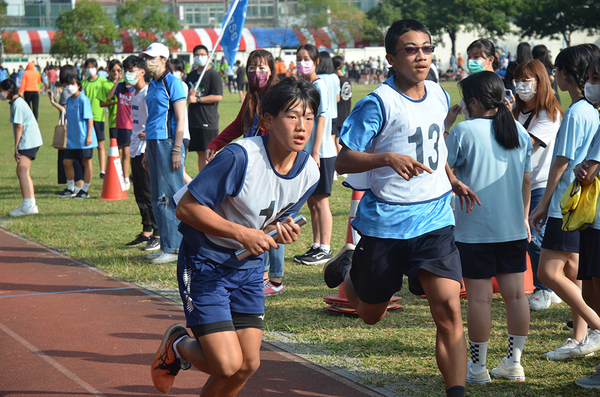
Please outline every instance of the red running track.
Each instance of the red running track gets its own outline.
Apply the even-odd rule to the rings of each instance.
[[[139,397],[163,395],[153,387],[150,375],[150,364],[166,328],[175,322],[186,323],[180,305],[134,285],[109,277],[84,263],[0,229],[0,396],[22,397],[43,396],[77,397],[82,396],[135,396]],[[286,396],[341,397],[383,396],[382,394],[277,348],[263,341],[261,352],[261,367],[238,396],[282,397]],[[198,396],[207,375],[193,369],[179,372],[169,396]]]

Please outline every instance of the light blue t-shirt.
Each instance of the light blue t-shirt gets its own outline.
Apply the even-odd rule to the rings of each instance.
[[[565,112],[556,138],[552,163],[554,163],[556,157],[561,156],[569,159],[567,167],[560,180],[557,188],[552,195],[548,213],[549,217],[562,219],[560,200],[574,177],[573,170],[575,166],[585,160],[587,154],[593,138],[600,125],[599,112],[588,102],[584,98],[571,105]]]
[[[24,150],[36,148],[42,146],[43,143],[38,124],[29,105],[19,96],[10,106],[10,122],[14,124],[19,124],[23,126],[23,129],[20,141],[19,140],[18,150]]]
[[[330,101],[329,105],[329,109],[331,109],[331,116],[332,120],[337,119],[338,115],[337,110],[337,97],[341,91],[340,80],[336,73],[331,74],[321,74],[317,76],[326,83],[329,94],[330,93],[329,97]]]
[[[316,121],[317,117],[324,117],[325,121],[325,125],[323,133],[321,147],[319,153],[319,158],[329,158],[336,157],[337,151],[331,133],[331,124],[332,122],[330,106],[331,101],[330,96],[332,95],[328,90],[326,83],[320,78],[312,82],[319,92],[321,98],[319,108],[315,115],[313,130],[310,137],[303,150],[311,155],[314,144],[314,140],[317,122]]]
[[[454,217],[451,205],[451,196],[450,192],[434,200],[416,204],[402,205],[383,202],[374,195],[371,190],[367,190],[359,204],[356,217],[351,223],[354,228],[364,235],[381,238],[400,239],[410,239],[445,227],[454,225]],[[358,102],[343,124],[340,134],[340,142],[350,149],[363,152],[371,146],[373,137],[377,136],[385,121],[383,110],[378,99],[372,95],[368,95]],[[411,115],[417,117],[423,117],[423,115]],[[427,108],[422,111],[427,115]],[[385,98],[389,100],[397,100],[399,99]]]
[[[148,116],[146,124],[146,140],[159,140],[174,139],[177,123],[174,112],[173,104],[186,99],[186,94],[180,80],[167,71],[157,80],[152,80],[148,85],[148,90],[146,98],[146,102],[148,107]]]
[[[448,152],[448,163],[452,168],[456,168],[456,175],[459,180],[471,188],[478,196],[482,206],[475,205],[474,209],[468,213],[456,207],[455,213],[456,221],[455,238],[457,242],[468,243],[496,243],[520,240],[528,238],[524,220],[524,208],[522,195],[523,175],[531,171],[531,160],[532,144],[528,133],[519,123],[515,122],[518,130],[520,147],[508,150],[500,145],[494,137],[492,118],[478,118],[459,123],[450,133],[446,141]]]
[[[67,101],[66,107],[67,133],[67,144],[66,149],[88,149],[97,147],[98,145],[96,134],[92,132],[92,145],[86,145],[86,141],[88,134],[88,120],[93,118],[93,114],[89,98],[83,93],[80,92],[76,99],[72,95]]]

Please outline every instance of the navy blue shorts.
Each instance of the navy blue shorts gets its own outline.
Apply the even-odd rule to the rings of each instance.
[[[235,325],[232,313],[264,315],[263,272],[263,266],[249,269],[240,269],[223,266],[203,256],[183,241],[179,250],[177,272],[180,295],[182,300],[188,328],[220,323],[226,326],[221,329],[212,327],[212,332],[233,329]]]
[[[463,243],[457,242],[456,245],[460,253],[463,277],[474,279],[485,279],[493,277],[500,273],[516,273],[525,272],[527,268],[527,262],[526,255],[528,246],[527,239],[497,243]]]
[[[65,149],[64,159],[71,159],[75,160],[77,159],[92,158],[93,156],[93,149]]]
[[[335,169],[335,157],[330,158],[320,158],[320,179],[318,184],[315,190],[311,196],[316,196],[325,194],[329,196],[331,195],[333,180]]]
[[[339,131],[337,127],[337,118],[333,119],[332,120],[332,126],[331,135],[340,137],[339,136]]]
[[[350,276],[356,292],[361,301],[370,304],[378,304],[388,301],[397,291],[401,290],[404,273],[408,276],[410,292],[417,295],[426,294],[417,278],[420,270],[428,271],[440,277],[450,279],[462,283],[460,256],[455,244],[453,226],[448,226],[414,238],[405,240],[380,238],[367,236],[362,236],[354,252]]]
[[[577,230],[568,232],[562,231],[562,219],[548,217],[546,224],[546,228],[544,238],[542,242],[542,248],[564,252],[579,253],[579,248],[580,232]]]
[[[18,153],[20,154],[28,157],[32,159],[30,160],[35,160],[39,147],[34,148],[21,150],[19,148]]]
[[[95,121],[93,123],[94,128],[97,138],[98,141],[104,141],[105,139],[105,122]]]
[[[116,135],[117,143],[118,147],[130,146],[131,137],[132,131],[131,129],[117,129]]]
[[[587,227],[589,228],[580,231],[579,264],[577,278],[579,280],[592,280],[592,278],[600,278],[600,230],[595,229]]]
[[[110,139],[117,139],[117,132],[118,132],[117,128],[109,128],[109,135]]]

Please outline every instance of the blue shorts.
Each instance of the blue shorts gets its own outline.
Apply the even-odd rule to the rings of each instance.
[[[424,270],[443,278],[447,278],[462,283],[462,279],[460,257],[454,241],[454,226],[448,226],[414,238],[403,240],[362,236],[354,252],[350,276],[356,292],[361,301],[370,304],[382,303],[390,300],[394,293],[401,290],[404,273],[408,276],[410,292],[417,295],[426,294],[418,279],[419,270]]]
[[[119,147],[130,146],[131,137],[132,131],[131,129],[115,129],[117,130],[116,134],[117,144]]]
[[[66,149],[64,155],[64,159],[68,159],[79,160],[86,158],[92,158],[93,156],[93,149]]]
[[[264,315],[263,277],[263,266],[249,269],[240,269],[223,266],[201,255],[182,240],[179,252],[177,274],[180,294],[183,304],[188,328],[218,323],[233,324],[232,313]],[[234,329],[226,326],[224,329],[214,328],[212,332],[223,330]]]
[[[38,147],[34,148],[21,150],[19,148],[18,153],[21,155],[27,156],[28,157],[32,159],[30,160],[35,160],[37,152],[38,152],[39,148],[40,147]]]
[[[562,219],[556,218],[548,217],[546,224],[546,228],[544,238],[542,242],[542,248],[547,249],[565,252],[579,253],[579,246],[580,234],[579,230],[567,232],[562,230]]]
[[[335,169],[335,163],[336,157],[329,158],[320,158],[320,165],[319,169],[320,173],[320,179],[317,186],[311,196],[317,196],[326,194],[328,196],[332,195],[331,194]]]
[[[493,277],[500,273],[519,273],[527,271],[527,250],[528,244],[526,239],[513,241],[496,243],[456,243],[458,249],[460,253],[463,277],[474,279],[485,279]]]
[[[97,138],[98,141],[104,141],[105,139],[105,122],[101,121],[94,121],[93,124],[94,128]]]

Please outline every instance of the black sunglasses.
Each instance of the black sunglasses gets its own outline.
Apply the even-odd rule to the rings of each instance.
[[[392,55],[396,55],[398,52],[403,51],[407,54],[405,55],[411,56],[415,55],[420,50],[422,51],[424,55],[429,55],[433,53],[435,48],[435,46],[434,46],[428,45],[430,46],[424,46],[420,47],[412,46],[399,49],[393,52]]]

